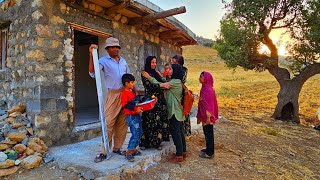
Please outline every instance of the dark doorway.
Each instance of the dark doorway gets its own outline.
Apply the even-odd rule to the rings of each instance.
[[[75,124],[76,126],[89,124],[99,122],[99,106],[97,94],[96,87],[95,79],[90,77],[88,71],[89,52],[88,49],[91,44],[98,44],[98,36],[93,35],[85,33],[80,31],[74,30],[74,66],[75,64],[74,71],[75,75],[74,79],[75,87]]]

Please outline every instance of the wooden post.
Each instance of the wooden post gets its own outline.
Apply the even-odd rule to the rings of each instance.
[[[136,18],[131,19],[128,24],[131,25],[136,25],[140,24],[154,20],[165,18],[171,16],[178,14],[185,13],[186,11],[185,5],[181,7],[172,9],[164,11],[151,14],[147,15],[142,17]]]
[[[106,151],[107,155],[107,159],[109,159],[111,156],[111,150],[109,146],[108,134],[107,130],[106,119],[104,112],[104,99],[102,86],[100,72],[100,68],[98,60],[98,56],[97,49],[93,49],[92,56],[93,54],[94,72],[95,70],[96,87],[98,96],[99,108],[99,118],[101,122],[102,130],[102,135],[104,143],[104,147]]]

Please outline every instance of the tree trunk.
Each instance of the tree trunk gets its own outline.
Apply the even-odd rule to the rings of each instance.
[[[298,82],[297,79],[287,79],[289,80],[281,81],[279,82],[280,86],[280,90],[277,96],[278,100],[275,110],[272,116],[273,118],[278,119],[296,122],[296,123],[300,123],[299,114],[299,105],[298,101],[299,97],[299,94],[302,88],[303,82]]]

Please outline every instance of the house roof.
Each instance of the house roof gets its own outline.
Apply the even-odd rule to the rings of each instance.
[[[77,9],[83,10],[88,13],[107,19],[113,20],[117,20],[125,24],[135,26],[143,30],[148,33],[153,34],[157,36],[162,40],[167,42],[178,46],[191,45],[196,44],[196,35],[187,27],[175,18],[171,16],[177,14],[186,12],[185,7],[181,7],[172,9],[165,11],[156,5],[152,3],[147,0],[89,0],[85,1],[79,0],[65,0],[65,3]],[[127,18],[116,18],[122,16]]]

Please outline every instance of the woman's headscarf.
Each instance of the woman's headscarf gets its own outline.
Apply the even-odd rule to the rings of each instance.
[[[181,65],[182,67],[184,64],[184,60],[183,56],[182,56],[178,54],[178,55],[173,56],[172,58],[177,60],[177,63]]]
[[[171,79],[178,79],[182,80],[183,76],[182,67],[180,65],[176,64],[172,64],[172,68],[173,72],[171,76]]]
[[[204,80],[200,92],[200,98],[201,98],[198,105],[198,111],[197,118],[202,121],[205,122],[206,122],[207,116],[206,112],[208,111],[211,115],[210,122],[214,124],[218,119],[218,113],[219,115],[218,109],[218,105],[215,91],[213,87],[214,81],[212,75],[208,72],[203,72]]]
[[[156,72],[156,70],[151,68],[151,61],[155,58],[157,57],[154,56],[149,56],[146,58],[144,70],[145,71],[151,76],[154,77],[157,81],[162,82],[161,76]]]

